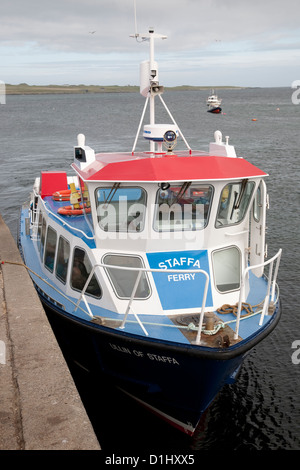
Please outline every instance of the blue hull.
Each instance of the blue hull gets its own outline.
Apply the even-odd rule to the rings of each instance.
[[[279,318],[279,313],[273,316],[274,320],[259,336],[236,347],[229,348],[226,352],[222,349],[214,349],[150,339],[116,330],[82,320],[59,310],[43,298],[41,298],[51,324],[63,351],[67,353],[69,359],[103,380],[109,381],[175,427],[192,436],[202,415],[225,384],[233,383],[245,357],[252,347],[273,330]]]

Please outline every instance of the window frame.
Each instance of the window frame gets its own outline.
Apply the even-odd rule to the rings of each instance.
[[[57,247],[57,251],[55,267],[55,275],[57,279],[65,285],[66,285],[68,276],[69,265],[71,256],[71,248],[70,243],[66,238],[61,235],[60,235],[58,239]],[[66,270],[66,275],[64,281],[63,278],[58,275],[57,271],[59,256],[59,252],[60,242],[61,240],[68,245],[69,249],[69,253],[67,265]]]
[[[94,194],[95,196],[97,224],[100,229],[104,232],[115,233],[141,233],[145,228],[146,223],[147,203],[148,195],[146,190],[144,187],[136,185],[137,186],[118,186],[116,183],[111,186],[96,187]],[[126,217],[127,215],[126,227],[123,228],[119,226],[120,224],[119,216],[120,212],[115,210],[115,206],[117,203],[117,208],[119,207],[121,194],[118,199],[114,201],[113,199],[119,190],[124,191],[128,190],[132,190],[137,189],[141,191],[141,197],[139,200],[135,200],[133,203],[128,206],[128,199],[123,203],[126,204],[127,212]],[[106,204],[110,204],[112,200],[114,204],[112,206],[114,210],[115,220],[115,228],[113,229],[109,228],[105,229],[101,223],[101,216],[104,221],[106,216],[102,216],[98,214],[99,206]],[[141,228],[138,230],[129,229],[131,225],[135,219],[139,219],[140,216],[129,220],[130,214],[129,216],[130,208],[136,205],[143,205],[143,212],[141,220],[138,220],[138,224],[141,224]],[[108,191],[108,196],[106,201],[100,202],[98,195],[100,191]],[[109,197],[111,192],[113,192],[111,200]]]
[[[45,217],[42,215],[41,231],[40,240],[40,247],[39,245],[40,256],[43,263],[44,258],[45,248],[46,235],[47,229],[47,225]]]
[[[44,254],[45,252],[44,259],[44,265],[52,274],[54,271],[54,269],[56,261],[57,240],[57,232],[49,223],[47,226],[45,239],[44,248]],[[47,258],[47,254],[48,256],[47,250],[49,250],[48,239],[49,241],[49,232],[52,231],[55,236],[55,246],[53,258],[53,265],[51,270],[51,267],[48,265],[50,264],[46,264]]]
[[[145,266],[143,258],[135,254],[111,253],[106,253],[102,259],[102,264],[106,264],[105,260],[107,256],[121,257],[130,259],[134,258],[139,260],[141,264],[140,268],[145,268]],[[121,295],[120,294],[112,277],[109,271],[111,269],[105,267],[105,271],[110,282],[116,297],[122,300],[129,300],[132,292],[132,289],[129,296]],[[152,294],[151,284],[150,283],[149,278],[146,272],[141,274],[140,283],[143,281],[143,275],[148,287],[148,295],[144,297],[139,297],[135,296],[133,300],[146,300],[150,298]],[[124,265],[124,270],[129,266]],[[134,287],[135,280],[132,286]],[[116,266],[120,266],[117,263]],[[136,267],[138,273],[138,267]],[[114,271],[120,271],[116,270],[112,269]],[[139,285],[137,289],[138,292]]]
[[[194,201],[188,204],[180,204],[175,198],[175,204],[173,203],[170,205],[166,202],[159,204],[160,191],[165,191],[159,188],[156,193],[155,202],[155,208],[153,222],[153,230],[158,233],[164,233],[181,232],[185,231],[192,232],[203,230],[208,226],[210,217],[211,209],[213,204],[215,189],[214,185],[207,183],[208,184],[202,183],[191,182],[189,186],[186,188],[181,197],[189,197],[186,194],[187,190],[193,189],[196,191],[203,191],[206,189],[210,191],[209,198],[207,213],[203,218],[204,223],[203,226],[199,226],[185,227],[184,224],[185,219],[185,215],[184,207],[189,207],[193,209],[193,205],[197,203]],[[180,207],[181,211],[181,216],[180,220],[181,224],[178,224],[178,228],[176,228],[176,223],[172,226],[169,218],[169,225],[164,227],[159,227],[159,215],[162,211],[158,210],[165,204],[169,207],[170,212],[175,212],[171,210],[171,209]],[[177,185],[172,184],[166,191],[168,191],[173,188],[175,190],[180,185],[179,193],[185,183]],[[190,213],[192,214],[191,223],[192,225],[194,219],[196,224],[197,216],[193,217],[193,210]],[[201,204],[203,207],[207,204]],[[175,196],[175,191],[173,191],[173,192]]]
[[[260,182],[255,193],[253,201],[253,218],[255,222],[259,223],[261,219],[262,215],[262,209],[263,205],[262,198],[262,182]]]
[[[212,251],[211,256],[212,266],[214,281],[214,285],[217,291],[221,294],[226,294],[232,292],[237,291],[241,289],[241,284],[242,262],[242,253],[239,247],[235,245],[229,245],[231,246],[226,246]],[[226,290],[222,290],[217,286],[221,284],[217,284],[218,274],[216,270],[216,263],[214,258],[217,253],[219,253],[223,252],[227,250],[233,250],[231,249],[235,249],[239,256],[239,261],[238,270],[239,268],[238,276],[239,280],[238,281],[239,286]],[[227,284],[222,284],[225,285]]]
[[[69,285],[73,291],[81,293],[84,287],[90,273],[92,269],[92,264],[89,257],[87,252],[81,247],[77,246],[74,246],[72,254],[72,259],[71,268],[69,279]],[[87,259],[91,268],[90,272],[88,274],[88,271],[85,265],[84,266],[87,272],[87,276],[85,280],[81,289],[74,287],[72,281],[73,272],[75,257],[75,252],[76,250],[80,250],[84,253],[83,258],[87,257]],[[102,298],[103,292],[99,281],[97,276],[95,272],[94,273],[90,282],[92,282],[94,276],[100,291],[100,295],[98,296],[88,292],[88,290],[89,284],[87,287],[84,294],[99,300],[100,299]],[[83,261],[82,264],[84,264]]]
[[[238,225],[243,222],[248,212],[255,188],[256,185],[254,181],[246,179],[243,180],[227,182],[223,187],[220,193],[220,197],[216,214],[215,225],[216,229]],[[243,211],[242,217],[238,220],[230,223],[228,223],[228,214],[226,217],[227,223],[221,222],[221,217],[220,217],[222,201],[223,193],[227,186],[232,186],[229,189],[229,194],[228,199],[232,205],[230,209],[232,213],[231,218],[234,210],[240,210],[241,206],[243,207],[243,202],[247,193],[247,186],[251,186],[252,188],[248,196],[248,200],[246,205],[244,206]],[[234,185],[240,185],[240,191],[236,194],[238,199],[241,195],[241,199],[239,203],[239,207],[234,208],[236,202],[232,199],[232,194],[234,190]],[[243,191],[243,181],[245,181],[245,188]],[[229,211],[229,206],[226,210]]]

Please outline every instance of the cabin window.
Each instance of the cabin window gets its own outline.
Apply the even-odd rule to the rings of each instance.
[[[46,243],[45,250],[45,259],[44,263],[47,268],[52,272],[53,272],[54,266],[55,253],[56,249],[57,236],[56,232],[52,227],[48,226]]]
[[[219,292],[223,293],[238,289],[240,288],[241,257],[240,252],[238,248],[233,246],[224,249],[213,252],[212,256],[213,262],[213,269],[216,288],[217,288]]]
[[[62,237],[59,238],[58,247],[57,257],[56,268],[56,275],[61,282],[66,283],[66,280],[69,260],[70,254],[70,245],[68,241]]]
[[[75,290],[82,291],[91,272],[92,268],[89,258],[85,251],[79,248],[75,248],[74,251],[73,262],[71,274],[71,287]],[[95,297],[100,298],[102,294],[100,287],[95,274],[94,274],[91,279],[85,293]]]
[[[240,223],[243,219],[245,215],[248,208],[249,204],[253,191],[255,185],[254,182],[248,182],[248,180],[244,180],[241,182],[229,183],[223,188],[220,199],[216,222],[216,228]]]
[[[38,214],[37,206],[38,204],[38,196],[35,195],[32,203],[30,209],[31,207],[31,216],[33,224],[35,222],[36,222]]]
[[[260,184],[255,195],[253,205],[253,216],[255,221],[258,222],[260,221],[262,204],[262,197],[261,184]]]
[[[44,218],[42,218],[41,232],[40,245],[40,251],[41,259],[43,259],[44,251],[45,238],[46,232],[46,222]]]
[[[38,223],[37,238],[37,244],[39,250],[40,248],[41,237],[42,229],[42,222],[43,218],[41,210],[39,213]]]
[[[118,184],[113,185],[115,186],[99,188],[96,191],[96,200],[98,224],[102,230],[110,232],[140,232],[144,229],[144,225],[146,208],[146,194],[145,190],[139,187],[122,187],[120,188]]]
[[[110,268],[106,268],[110,280],[115,290],[117,296],[121,298],[130,298],[138,275],[138,270],[126,270]],[[111,255],[106,255],[104,258],[104,263],[108,265],[135,268],[143,268],[144,266],[142,261],[139,257],[133,256]],[[134,299],[144,299],[150,296],[150,288],[146,274],[147,273],[142,273],[140,281]]]
[[[185,183],[181,185],[162,187],[158,190],[156,200],[156,212],[154,224],[154,230],[161,232],[164,231],[173,231],[196,230],[205,228],[208,222],[213,193],[213,187],[208,185],[204,185]]]

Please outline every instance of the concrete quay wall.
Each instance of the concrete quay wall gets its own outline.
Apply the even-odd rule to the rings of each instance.
[[[0,215],[0,385],[0,450],[100,450],[100,446],[63,356],[26,268],[16,264],[5,263],[5,261],[19,263],[23,263],[15,242],[8,228]]]

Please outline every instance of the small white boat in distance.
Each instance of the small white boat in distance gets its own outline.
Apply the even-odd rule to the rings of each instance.
[[[221,113],[222,110],[220,106],[222,101],[222,99],[219,99],[217,95],[214,92],[214,90],[211,90],[210,94],[207,99],[207,102],[208,110],[206,111],[217,114]]]

